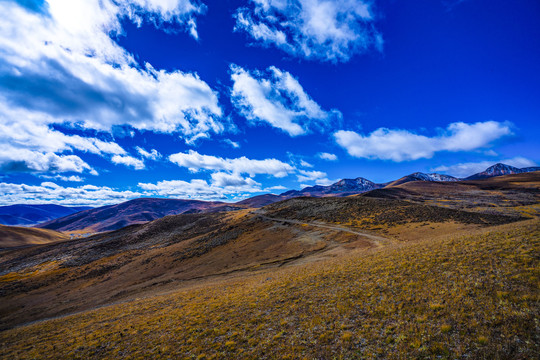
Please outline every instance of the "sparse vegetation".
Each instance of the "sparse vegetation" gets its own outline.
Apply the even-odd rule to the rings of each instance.
[[[539,277],[540,229],[538,220],[522,224],[505,225],[478,235],[411,243],[370,252],[358,252],[335,260],[279,269],[269,273],[233,279],[223,282],[117,305],[2,332],[0,336],[2,358],[160,358],[260,358],[427,358],[455,359],[460,358],[508,358],[519,359],[536,358],[539,353]]]
[[[540,220],[538,216],[538,174],[514,178],[523,182],[515,183],[505,179],[429,186],[424,199],[413,182],[368,195],[345,198],[298,198],[273,204],[257,211],[245,210],[208,214],[194,213],[167,217],[142,225],[133,225],[114,232],[47,245],[2,251],[0,260],[0,358],[170,358],[215,359],[227,358],[390,359],[420,358],[431,359],[530,359],[540,354],[539,303]],[[36,323],[30,322],[56,316],[66,316]]]

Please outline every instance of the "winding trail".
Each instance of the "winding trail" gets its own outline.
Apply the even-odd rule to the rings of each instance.
[[[302,225],[306,224],[310,226],[322,228],[339,231],[345,232],[353,234],[367,238],[373,241],[376,246],[380,247],[392,244],[395,242],[387,238],[370,233],[361,231],[355,230],[341,226],[333,225],[329,225],[324,223],[314,222],[308,222],[297,220],[270,217],[262,214],[259,212],[255,212],[261,219],[268,220],[278,222],[284,222],[292,224]]]

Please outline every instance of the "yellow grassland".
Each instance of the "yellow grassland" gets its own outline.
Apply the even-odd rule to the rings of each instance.
[[[0,359],[96,358],[246,359],[412,359],[534,359],[540,354],[539,287],[540,221],[529,221],[499,226],[474,235],[437,236],[424,241],[406,241],[401,245],[354,253],[331,260],[275,269],[262,274],[234,278],[172,293],[133,301],[0,332]]]

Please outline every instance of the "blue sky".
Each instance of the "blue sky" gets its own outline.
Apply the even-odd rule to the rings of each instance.
[[[234,201],[266,192],[277,193],[316,184],[326,185],[343,178],[363,177],[383,183],[417,171],[467,176],[499,161],[520,167],[539,165],[540,101],[540,3],[535,0],[506,1],[498,0],[391,0],[379,1],[357,0],[48,0],[0,0],[0,204],[27,203],[50,203],[98,206],[144,196]]]

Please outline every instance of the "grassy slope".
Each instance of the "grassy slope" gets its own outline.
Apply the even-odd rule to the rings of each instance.
[[[402,246],[355,253],[335,260],[275,270],[271,273],[235,279],[225,282],[117,305],[0,333],[0,358],[141,358],[145,357],[198,358],[377,358],[507,358],[518,359],[535,358],[540,351],[539,324],[539,279],[540,227],[537,219],[526,222],[497,226],[485,234],[407,243]]]
[[[5,248],[22,246],[44,244],[58,241],[67,240],[70,238],[66,235],[53,230],[43,229],[8,226],[0,225],[0,248]]]
[[[361,230],[365,229],[389,234],[393,238],[400,239],[403,226],[409,226],[407,239],[417,238],[416,229],[420,230],[422,237],[435,236],[439,233],[468,230],[489,225],[495,225],[517,220],[512,218],[474,213],[469,213],[395,200],[354,197],[350,198],[299,198],[272,205],[259,210],[264,217],[244,211],[226,213],[181,215],[166,217],[144,225],[132,226],[113,232],[36,249],[29,248],[0,254],[0,330],[29,322],[84,310],[152,293],[167,291],[185,286],[187,282],[200,281],[211,276],[258,271],[271,267],[314,261],[328,256],[340,256],[355,248],[368,249],[377,245],[362,237],[307,225],[304,221],[331,223]],[[268,220],[264,216],[296,220],[299,224]]]
[[[482,180],[453,182],[431,182],[417,181],[377,190],[364,194],[361,196],[381,198],[407,200],[417,203],[432,205],[485,213],[532,217],[540,216],[540,172],[532,172],[530,173],[518,174],[496,177]]]

